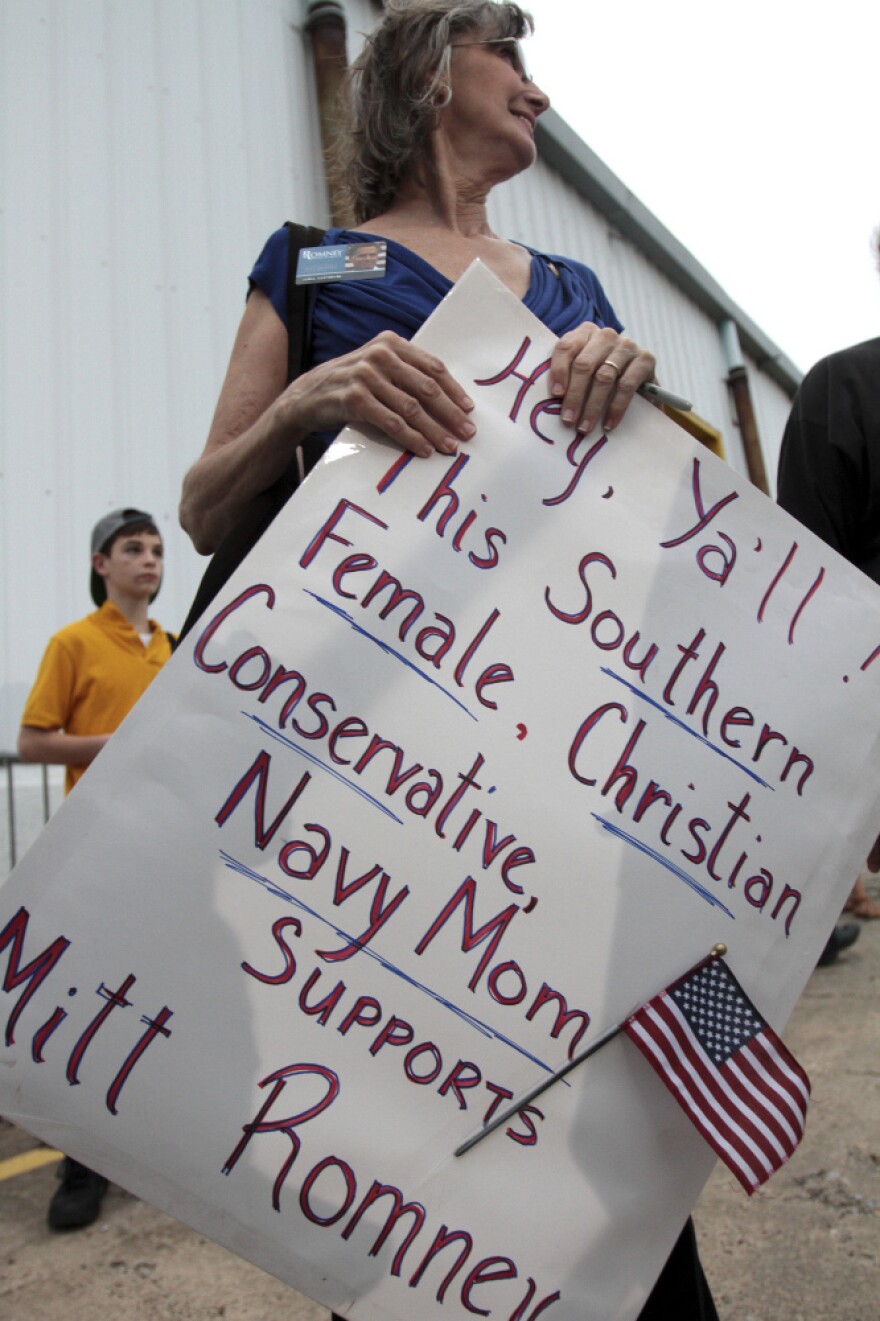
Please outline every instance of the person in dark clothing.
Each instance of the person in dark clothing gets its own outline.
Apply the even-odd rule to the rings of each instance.
[[[778,470],[777,497],[780,505],[868,576],[880,585],[880,337],[841,350],[814,364],[797,391],[783,437]],[[818,963],[826,967],[859,936],[858,923],[846,922],[835,927]],[[880,908],[869,895],[858,877],[845,907],[853,915],[865,919],[880,918]],[[880,837],[868,860],[869,871],[880,869]]]
[[[836,352],[816,363],[806,375],[797,392],[784,433],[778,469],[778,504],[880,585],[880,337]]]

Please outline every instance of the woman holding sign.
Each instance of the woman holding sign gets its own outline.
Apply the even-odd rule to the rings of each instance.
[[[480,0],[391,0],[352,70],[348,129],[341,133],[340,177],[349,189],[355,229],[330,229],[299,253],[297,270],[312,290],[303,370],[288,379],[289,338],[300,331],[291,312],[290,239],[285,228],[271,235],[250,276],[251,289],[204,452],[185,477],[180,519],[200,553],[215,555],[188,621],[195,620],[291,494],[305,470],[346,423],[374,426],[416,457],[454,453],[474,436],[471,399],[438,359],[409,340],[477,257],[558,337],[546,381],[565,426],[588,433],[600,420],[609,431],[621,421],[635,392],[654,377],[654,358],[626,336],[594,272],[576,260],[542,253],[497,236],[489,225],[486,207],[491,188],[528,168],[535,161],[535,124],[550,102],[526,71],[518,40],[532,31],[532,19],[515,4]],[[713,1321],[716,1315],[687,1226],[642,1313],[643,1321]]]

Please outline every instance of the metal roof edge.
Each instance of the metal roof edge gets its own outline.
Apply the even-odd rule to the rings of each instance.
[[[741,309],[698,261],[623,183],[556,112],[548,110],[536,124],[536,141],[540,156],[602,214],[622,234],[633,241],[656,266],[718,323],[729,318],[736,323],[743,349],[763,372],[772,378],[789,394],[794,394],[803,374]]]

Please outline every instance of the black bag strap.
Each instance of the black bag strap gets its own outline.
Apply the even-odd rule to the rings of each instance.
[[[299,225],[289,221],[285,223],[289,238],[286,299],[288,314],[288,357],[287,380],[288,384],[302,372],[305,366],[306,352],[309,339],[311,300],[308,296],[313,286],[295,283],[299,253],[302,249],[319,245],[324,235],[324,231],[315,227]]]
[[[287,502],[303,478],[319,460],[323,451],[321,443],[309,436],[294,452],[282,475],[269,487],[255,496],[244,511],[237,525],[228,533],[208,564],[179,635],[178,642],[184,637]],[[311,295],[315,285],[296,285],[296,268],[301,248],[319,245],[325,233],[323,229],[286,222],[289,237],[287,285],[288,356],[287,383],[296,378],[306,368],[310,331]]]

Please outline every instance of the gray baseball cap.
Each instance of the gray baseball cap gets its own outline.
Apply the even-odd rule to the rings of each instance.
[[[150,513],[131,507],[127,507],[114,510],[102,517],[94,526],[91,536],[91,554],[103,552],[108,543],[119,533],[130,526],[148,523],[156,526],[155,520]],[[92,567],[90,579],[90,590],[93,601],[99,608],[106,599],[106,589],[104,580]]]

